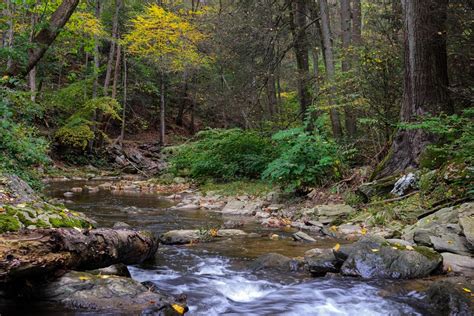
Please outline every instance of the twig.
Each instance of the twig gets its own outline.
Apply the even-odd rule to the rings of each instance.
[[[415,194],[419,192],[420,191],[416,191],[409,193],[403,196],[394,198],[388,199],[382,201],[378,201],[366,204],[364,205],[367,206],[371,206],[379,204],[383,204],[393,202],[402,200]]]

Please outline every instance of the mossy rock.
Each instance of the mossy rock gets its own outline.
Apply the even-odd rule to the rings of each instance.
[[[3,233],[11,231],[18,231],[22,226],[19,220],[15,217],[5,213],[4,214],[0,214],[0,233]]]

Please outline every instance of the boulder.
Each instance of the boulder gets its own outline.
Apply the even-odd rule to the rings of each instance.
[[[457,235],[453,234],[446,234],[439,237],[435,236],[429,236],[431,243],[436,251],[441,252],[449,252],[461,255],[469,255],[472,253],[470,249],[470,245],[464,236]]]
[[[333,205],[319,205],[314,207],[314,214],[318,216],[329,217],[333,217],[346,216],[356,211],[355,210],[355,209],[349,205],[343,204],[335,204]]]
[[[248,215],[252,216],[256,214],[262,207],[262,203],[260,202],[244,201],[235,199],[228,202],[221,211],[223,213],[227,215]]]
[[[443,270],[446,272],[452,272],[462,274],[469,277],[474,277],[474,257],[470,256],[464,256],[447,252],[441,254],[443,258]]]
[[[465,216],[459,218],[459,223],[462,229],[462,231],[468,242],[474,247],[474,216]]]
[[[248,235],[244,231],[236,229],[222,229],[218,230],[211,230],[207,231],[193,230],[175,230],[169,231],[161,235],[160,238],[161,243],[166,244],[172,245],[183,244],[187,244],[193,242],[205,242],[227,237],[240,237]]]
[[[174,298],[152,291],[147,287],[132,279],[123,277],[107,275],[95,275],[84,272],[71,271],[55,281],[48,284],[43,290],[40,298],[61,303],[69,307],[91,310],[96,313],[119,314],[139,314],[152,308],[157,311],[154,315],[182,315],[175,310],[180,307],[187,311],[186,305],[181,302],[177,303]]]
[[[356,276],[365,278],[404,279],[418,278],[425,277],[435,272],[440,266],[442,262],[442,256],[428,248],[420,246],[416,247],[399,247],[386,242],[383,238],[373,237],[364,237],[357,242],[349,246],[341,247],[336,253],[336,258],[345,260],[341,268],[341,274],[348,276]]]
[[[474,290],[472,284],[468,284],[463,280],[454,278],[453,280],[444,280],[433,283],[429,288],[426,294],[426,299],[428,304],[432,309],[433,315],[446,316],[456,315],[457,316],[470,316],[474,315],[474,303],[470,291]]]
[[[269,253],[262,255],[253,261],[250,265],[250,269],[255,272],[264,270],[269,271],[288,272],[290,271],[295,272],[299,270],[303,263],[300,261],[285,256],[277,253]]]
[[[336,273],[340,271],[341,263],[335,256],[332,249],[320,249],[316,248],[310,250],[305,253],[305,263],[310,273],[314,276],[324,276],[328,273]]]
[[[87,272],[96,275],[109,275],[126,277],[130,278],[132,276],[131,275],[126,265],[124,264],[119,263],[119,264],[112,265],[108,267],[92,270],[91,270]]]
[[[316,242],[316,239],[315,239],[307,234],[301,231],[300,231],[293,234],[293,238],[297,241],[312,242]]]

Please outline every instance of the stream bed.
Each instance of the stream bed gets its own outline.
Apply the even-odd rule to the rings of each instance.
[[[248,267],[252,260],[262,254],[274,252],[291,257],[303,256],[306,250],[317,247],[332,247],[337,241],[327,240],[311,244],[296,242],[288,238],[295,231],[263,228],[256,223],[243,218],[231,218],[235,220],[245,220],[243,231],[258,233],[260,237],[249,237],[183,246],[160,246],[155,262],[129,268],[133,278],[139,281],[153,281],[159,289],[168,294],[186,293],[190,310],[187,315],[404,315],[429,315],[433,314],[423,302],[423,292],[418,290],[417,281],[369,281],[340,277],[312,278],[306,274],[277,273],[273,272],[252,273]],[[134,193],[113,193],[109,191],[100,191],[96,193],[78,193],[71,197],[67,207],[84,213],[98,222],[99,226],[110,227],[118,221],[125,222],[135,227],[149,230],[158,235],[173,229],[193,229],[217,227],[230,218],[225,218],[218,212],[198,210],[194,211],[170,210],[174,203],[156,194]],[[48,197],[63,198],[63,193],[72,187],[86,184],[75,182],[51,183],[45,192]],[[92,312],[71,311],[60,313],[56,308],[37,308],[38,315],[44,309],[43,315],[96,315]],[[275,233],[283,237],[278,240],[272,240],[268,236]]]

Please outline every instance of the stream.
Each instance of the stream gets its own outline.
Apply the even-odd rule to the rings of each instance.
[[[302,256],[306,250],[317,247],[333,247],[335,240],[324,240],[315,244],[298,243],[288,238],[295,231],[264,228],[247,218],[242,229],[247,232],[255,232],[264,237],[251,237],[185,246],[160,246],[155,263],[129,267],[132,277],[139,281],[153,281],[162,292],[170,294],[184,293],[188,296],[189,315],[409,315],[432,315],[423,302],[422,292],[417,291],[416,281],[369,281],[340,277],[312,278],[305,274],[276,273],[266,272],[256,274],[247,269],[250,262],[261,254],[275,252],[291,257]],[[101,191],[97,193],[76,193],[66,207],[84,213],[98,222],[99,226],[110,227],[118,221],[125,222],[133,226],[149,230],[158,235],[172,229],[197,229],[205,227],[217,227],[229,219],[216,212],[199,210],[193,211],[178,211],[169,209],[175,204],[157,194],[137,193],[113,193],[109,191]],[[85,182],[50,183],[45,193],[50,197],[63,198],[63,193],[72,187],[83,186]],[[95,313],[72,311],[67,315],[92,315]],[[267,236],[274,233],[281,235],[281,239],[274,241]]]

